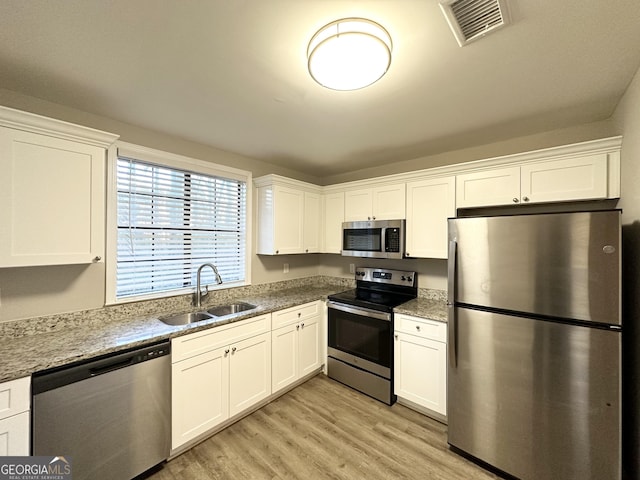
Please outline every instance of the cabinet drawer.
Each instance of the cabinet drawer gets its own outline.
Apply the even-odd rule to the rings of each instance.
[[[317,301],[294,307],[272,313],[272,328],[276,329],[316,315],[320,315],[320,302]]]
[[[0,419],[5,418],[30,410],[30,376],[22,378],[0,384]]]
[[[213,328],[176,338],[172,340],[172,363],[174,363],[244,339],[270,331],[270,323],[271,315],[267,314],[235,323]]]
[[[446,323],[410,316],[399,314],[395,314],[395,330],[401,332],[445,343],[447,339],[447,325]]]

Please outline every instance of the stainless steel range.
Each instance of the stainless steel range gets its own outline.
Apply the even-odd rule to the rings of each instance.
[[[417,272],[361,267],[357,267],[355,274],[357,288],[329,296],[328,309],[328,376],[357,390],[390,405],[397,401],[393,391],[393,308],[412,299],[417,297]]]

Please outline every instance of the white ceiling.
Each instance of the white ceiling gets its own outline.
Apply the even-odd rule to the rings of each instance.
[[[435,0],[0,0],[0,87],[287,167],[311,175],[322,177],[451,150],[608,118],[640,65],[640,0],[508,0],[512,24],[460,49]],[[317,29],[334,20],[349,16],[364,17],[381,23],[393,38],[393,61],[385,78],[370,87],[350,93],[327,90],[314,83],[306,69],[306,45]]]

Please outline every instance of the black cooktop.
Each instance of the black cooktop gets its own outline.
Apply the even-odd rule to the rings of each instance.
[[[329,300],[349,305],[358,306],[384,312],[391,312],[393,308],[414,298],[416,295],[408,295],[357,288],[328,296]]]

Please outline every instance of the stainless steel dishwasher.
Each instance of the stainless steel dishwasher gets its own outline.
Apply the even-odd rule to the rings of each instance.
[[[170,342],[163,343],[118,353],[84,362],[35,374],[32,379],[32,455],[47,456],[64,456],[71,459],[73,480],[87,479],[96,480],[128,480],[169,458],[171,437]]]

